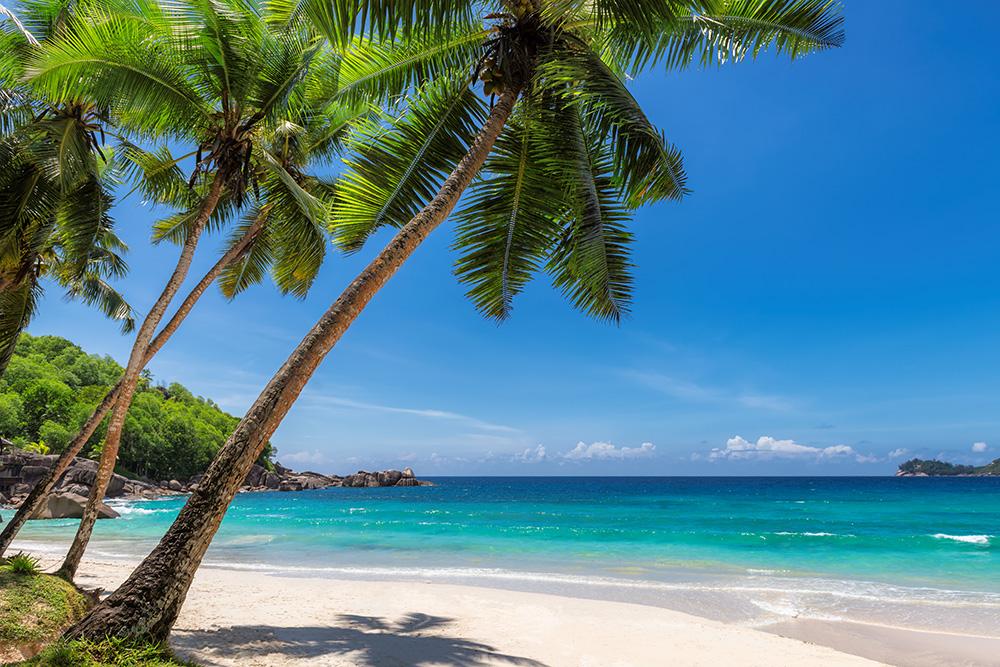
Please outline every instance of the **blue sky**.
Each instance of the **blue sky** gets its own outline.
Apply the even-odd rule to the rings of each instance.
[[[653,119],[684,152],[693,193],[686,201],[649,207],[635,217],[636,294],[633,317],[618,327],[591,321],[569,307],[541,275],[516,303],[514,317],[502,327],[479,318],[452,275],[451,225],[439,229],[370,306],[324,363],[273,439],[285,464],[327,472],[410,465],[420,474],[890,474],[905,456],[940,456],[969,463],[1000,457],[1000,202],[1000,84],[992,48],[1000,7],[983,1],[972,16],[958,17],[940,1],[846,0],[846,47],[791,63],[774,57],[706,71],[647,74],[634,82],[633,91]],[[264,285],[229,303],[215,293],[208,295],[150,367],[157,381],[178,381],[240,415],[304,333],[388,236],[381,235],[355,257],[331,255],[308,299],[283,298]],[[117,209],[118,228],[131,246],[127,296],[142,310],[153,301],[176,258],[177,248],[147,243],[153,214],[131,199]],[[126,360],[131,340],[118,334],[114,325],[50,289],[30,332],[68,336],[88,350]],[[219,238],[203,243],[193,276],[214,262]]]

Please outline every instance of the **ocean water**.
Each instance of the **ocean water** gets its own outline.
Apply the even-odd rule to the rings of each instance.
[[[1000,635],[1000,478],[437,478],[435,487],[306,491],[242,494],[234,501],[206,558],[207,567],[233,567],[290,575],[453,582],[641,602],[749,625],[762,625],[795,617],[854,620],[993,636]],[[98,559],[135,559],[153,548],[185,500],[179,497],[154,501],[113,502],[123,518],[98,522],[88,555]],[[63,552],[74,534],[75,520],[30,521],[15,548]]]

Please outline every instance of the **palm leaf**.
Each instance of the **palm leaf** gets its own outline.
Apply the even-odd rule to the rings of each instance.
[[[487,176],[472,185],[464,199],[464,207],[458,216],[456,248],[461,252],[455,271],[461,283],[470,285],[467,295],[485,316],[499,320],[509,318],[513,299],[543,264],[547,253],[558,236],[561,204],[565,199],[557,173],[549,168],[555,155],[562,161],[562,151],[554,152],[550,137],[559,130],[553,126],[551,114],[524,101],[497,141],[484,169]]]
[[[333,210],[335,243],[348,250],[357,250],[369,235],[383,225],[401,226],[411,219],[435,193],[439,185],[464,154],[485,114],[481,98],[471,91],[463,79],[433,83],[409,100],[407,112],[398,120],[363,123],[347,142],[356,154],[347,161],[348,171],[338,181]]]
[[[566,187],[573,203],[561,239],[553,252],[547,267],[553,278],[554,283],[577,308],[598,318],[618,322],[628,314],[632,290],[632,281],[629,248],[633,236],[626,228],[631,219],[629,211],[621,202],[622,194],[617,184],[615,160],[601,134],[578,110],[571,108],[561,116],[568,161],[573,165],[566,172]]]

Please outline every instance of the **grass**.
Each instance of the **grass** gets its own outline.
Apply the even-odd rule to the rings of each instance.
[[[64,629],[83,615],[89,605],[87,599],[76,587],[61,578],[39,572],[37,560],[19,553],[0,565],[0,657],[0,662],[13,656],[21,657],[20,648],[54,642],[32,658],[15,664],[19,667],[197,667],[193,664],[177,660],[166,646],[110,639],[100,642],[77,641],[65,642],[57,639]]]
[[[130,642],[122,640],[109,639],[98,643],[89,642],[81,640],[69,642],[56,642],[32,659],[19,663],[17,667],[197,667],[196,664],[177,660],[166,646]]]
[[[26,564],[15,566],[8,564],[0,565],[0,646],[13,646],[48,641],[55,637],[68,625],[82,616],[87,607],[86,597],[70,583],[58,577],[36,572],[25,572]]]

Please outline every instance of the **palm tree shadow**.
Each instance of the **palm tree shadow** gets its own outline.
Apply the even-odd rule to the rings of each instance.
[[[324,665],[323,657],[350,656],[351,663],[360,666],[393,665],[452,665],[456,666],[495,665],[512,665],[518,667],[548,667],[543,663],[530,658],[505,654],[490,645],[450,636],[440,632],[455,619],[418,613],[409,613],[395,620],[371,616],[339,615],[335,623],[327,626],[287,627],[264,625],[235,626],[213,630],[175,630],[171,637],[171,644],[177,651],[207,666],[239,663],[243,659],[279,656],[308,660],[309,664]]]

